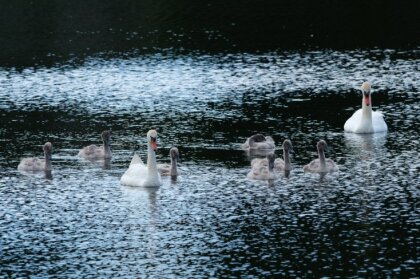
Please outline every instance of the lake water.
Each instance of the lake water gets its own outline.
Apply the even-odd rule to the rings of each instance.
[[[175,278],[242,277],[416,277],[419,265],[418,259],[420,162],[419,125],[420,97],[419,50],[374,49],[353,51],[281,51],[273,52],[204,54],[200,52],[177,54],[170,51],[140,55],[92,56],[81,62],[68,60],[50,67],[0,68],[0,171],[0,277],[125,277]],[[159,163],[169,161],[168,152],[173,145],[179,147],[181,174],[176,181],[163,177],[163,185],[157,189],[132,188],[119,185],[119,179],[126,169],[137,144],[142,158],[146,157],[146,131],[155,127],[159,133],[157,154]],[[273,136],[278,146],[275,154],[282,156],[281,143],[286,137],[292,140],[295,152],[292,157],[293,170],[288,178],[283,177],[271,183],[246,179],[251,163],[239,146],[254,132]],[[372,106],[383,112],[390,131],[386,134],[356,135],[343,133],[344,122],[361,104],[360,84],[367,79],[373,85]],[[42,155],[42,144],[51,140],[54,149],[52,177],[19,173],[16,167],[23,156]],[[331,148],[326,157],[335,159],[340,172],[323,177],[302,172],[302,166],[317,157],[315,145],[318,139],[325,139]],[[76,156],[80,148],[92,143],[100,144],[100,132],[106,129],[112,129],[112,147],[114,156],[110,164],[86,161]]]

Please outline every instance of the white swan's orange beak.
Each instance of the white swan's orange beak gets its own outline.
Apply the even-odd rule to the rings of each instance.
[[[370,96],[369,92],[363,92],[363,96],[365,105],[369,106],[370,104]]]
[[[157,145],[156,138],[152,138],[150,142],[150,145],[153,151],[156,151],[157,149]]]
[[[369,106],[370,104],[370,100],[369,96],[366,96],[365,94],[364,99],[365,105]]]

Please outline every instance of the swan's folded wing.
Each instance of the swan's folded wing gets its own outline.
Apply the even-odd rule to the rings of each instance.
[[[130,163],[130,166],[134,164],[137,164],[144,165],[144,164],[140,157],[139,157],[137,153],[136,152],[133,156],[133,157]]]
[[[356,130],[360,123],[362,118],[362,109],[359,109],[346,121],[344,126],[344,130],[348,132],[353,132]]]
[[[372,114],[372,122],[375,132],[383,132],[387,131],[387,124],[386,124],[382,113],[378,111],[374,111]]]
[[[284,160],[283,160],[279,158],[277,158],[276,160],[275,158],[274,164],[274,168],[278,170],[283,170],[285,168],[285,164]]]
[[[30,171],[41,170],[42,170],[45,165],[45,161],[40,159],[36,157],[32,157],[34,158],[23,158],[18,166],[18,170]]]
[[[147,167],[143,164],[132,164],[123,175],[120,180],[121,184],[128,186],[143,186],[144,182],[146,179],[148,174],[147,169]]]
[[[320,164],[319,159],[316,159],[312,161],[308,164],[303,167],[304,171],[311,172],[317,172],[320,168]]]
[[[337,165],[335,163],[332,159],[327,158],[326,160],[326,164],[329,171],[337,171],[338,169]]]
[[[251,162],[251,167],[254,168],[260,167],[263,166],[267,166],[268,164],[268,160],[265,158],[254,158]]]
[[[157,168],[159,173],[162,175],[169,175],[171,170],[171,165],[167,164],[157,164]]]
[[[265,138],[267,142],[273,143],[274,144],[275,143],[273,138],[270,136],[266,136]]]
[[[79,151],[78,156],[85,157],[90,157],[95,156],[95,154],[98,148],[99,147],[93,144],[88,146],[87,146],[83,148]]]

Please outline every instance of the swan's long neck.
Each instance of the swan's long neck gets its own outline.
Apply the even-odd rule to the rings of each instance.
[[[369,95],[369,105],[366,104],[364,98],[366,97],[363,97],[362,104],[362,115],[361,120],[358,127],[359,131],[368,132],[372,132],[373,130],[372,113],[372,109],[371,98]]]
[[[326,161],[324,151],[323,149],[318,149],[319,158],[320,162],[321,171],[325,171],[326,169]]]
[[[175,176],[178,175],[177,170],[177,160],[173,158],[171,158],[171,170],[170,172],[171,176]]]
[[[372,107],[371,98],[369,95],[369,105],[366,105],[364,98],[363,96],[362,105],[362,117],[366,119],[372,119]]]
[[[288,150],[284,149],[283,152],[283,156],[285,165],[285,169],[288,170],[291,168],[290,155]]]
[[[112,155],[110,146],[109,142],[105,141],[103,141],[104,154],[106,158],[110,158]]]
[[[147,163],[148,175],[149,177],[152,176],[156,175],[157,177],[158,172],[157,168],[156,157],[155,151],[152,150],[150,146],[148,146],[148,154]]]
[[[45,152],[44,151],[45,159],[45,171],[49,171],[52,170],[51,157],[51,153]]]

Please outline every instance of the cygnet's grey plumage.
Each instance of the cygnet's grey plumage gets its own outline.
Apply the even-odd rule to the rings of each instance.
[[[277,178],[277,176],[274,172],[274,167],[275,155],[273,154],[268,154],[266,158],[266,159],[268,163],[267,165],[259,164],[252,166],[250,171],[247,175],[248,178],[258,180],[272,180]]]
[[[274,170],[279,172],[292,169],[290,158],[290,153],[293,152],[293,148],[292,144],[290,140],[286,139],[284,141],[282,146],[283,150],[283,156],[284,160],[280,158],[275,159],[274,164]],[[267,158],[256,158],[251,161],[251,166],[267,166],[268,162]]]
[[[51,161],[52,153],[52,145],[50,142],[46,142],[43,147],[45,159],[40,159],[36,157],[26,158],[22,159],[19,165],[18,166],[18,170],[25,171],[51,171],[52,169]]]
[[[88,159],[92,160],[99,159],[110,159],[112,156],[111,147],[110,149],[111,141],[111,133],[108,131],[103,131],[101,135],[103,141],[103,145],[101,146],[97,146],[93,144],[85,147],[79,151],[78,156]]]
[[[272,137],[270,136],[265,136],[261,134],[257,134],[248,138],[244,144],[242,144],[242,149],[247,150],[258,150],[271,149],[275,149],[275,143]]]
[[[179,157],[179,152],[178,148],[174,147],[170,149],[170,154],[171,164],[157,164],[157,168],[159,173],[163,176],[178,176],[177,161],[178,163]]]
[[[333,160],[326,158],[324,152],[328,147],[325,141],[324,140],[320,140],[317,144],[317,146],[319,158],[312,161],[308,164],[303,167],[304,172],[321,173],[327,173],[336,171],[338,168]]]

